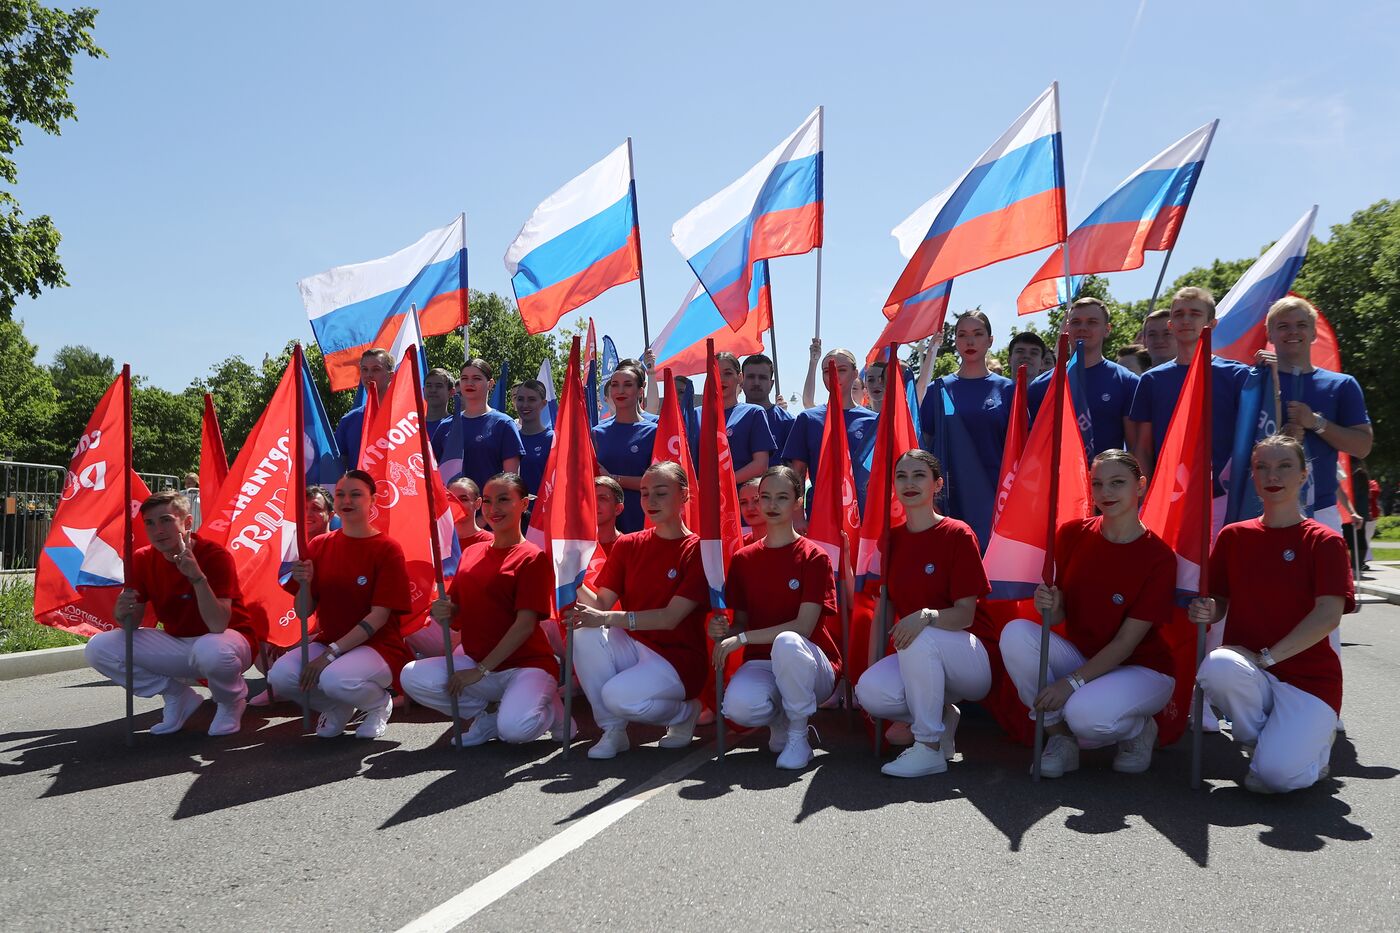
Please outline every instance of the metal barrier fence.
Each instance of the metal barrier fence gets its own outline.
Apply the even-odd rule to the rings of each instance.
[[[53,465],[0,461],[0,574],[33,572],[37,565],[39,555],[51,527],[53,514],[62,497],[67,471],[65,467]],[[180,478],[172,475],[147,473],[138,473],[152,491],[176,488]]]

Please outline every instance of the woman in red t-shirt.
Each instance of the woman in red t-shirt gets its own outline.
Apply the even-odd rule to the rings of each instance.
[[[1316,521],[1301,516],[1298,495],[1308,473],[1303,447],[1295,438],[1277,434],[1259,441],[1250,454],[1254,485],[1263,506],[1262,517],[1225,526],[1214,544],[1210,560],[1211,597],[1193,600],[1189,614],[1196,624],[1211,624],[1223,618],[1225,646],[1211,651],[1196,675],[1208,701],[1233,723],[1233,738],[1249,750],[1251,761],[1244,786],[1259,793],[1285,792],[1310,786],[1327,775],[1342,697],[1341,660],[1329,640],[1343,613],[1354,609],[1353,584],[1347,550],[1342,536]]]
[[[382,736],[393,706],[389,690],[396,674],[410,658],[399,631],[399,617],[411,608],[409,581],[402,546],[379,531],[369,522],[375,487],[373,477],[361,470],[350,470],[337,482],[333,503],[342,527],[311,540],[306,559],[294,563],[292,573],[297,612],[305,618],[316,612],[319,628],[309,649],[309,662],[303,671],[300,650],[287,651],[273,666],[267,678],[276,696],[290,698],[309,690],[311,707],[322,712],[315,732],[326,739],[341,735],[357,709],[367,714],[354,734],[370,740]]]
[[[982,639],[992,634],[974,627],[977,599],[990,591],[975,533],[963,522],[937,513],[934,504],[944,484],[938,460],[921,448],[906,452],[894,465],[894,490],[904,510],[905,523],[890,530],[887,592],[896,622],[889,641],[895,650],[868,668],[855,688],[862,707],[873,717],[911,723],[914,741],[898,758],[882,766],[882,773],[898,777],[917,777],[945,772],[954,752],[953,740],[959,716],[955,701],[983,699],[991,685],[990,661]],[[871,656],[875,655],[877,631],[872,632]]]
[[[1175,606],[1176,556],[1169,546],[1141,523],[1138,513],[1146,482],[1136,459],[1122,449],[1109,449],[1096,456],[1091,467],[1091,492],[1099,516],[1061,523],[1056,536],[1056,586],[1037,586],[1034,604],[1050,625],[1063,625],[1064,636],[1051,632],[1047,686],[1037,693],[1042,624],[1020,619],[1008,624],[999,639],[1003,661],[1024,705],[1043,712],[1048,738],[1041,760],[1041,776],[1054,778],[1079,767],[1079,750],[1118,743],[1113,770],[1137,774],[1149,768],[1158,730],[1153,716],[1169,702],[1174,684],[1172,655],[1159,630],[1170,622]]]
[[[510,743],[527,743],[562,725],[563,709],[557,693],[558,665],[539,622],[549,615],[554,583],[552,564],[539,547],[522,539],[521,520],[529,502],[524,482],[516,473],[500,473],[488,480],[481,499],[483,511],[494,532],[493,541],[474,544],[463,553],[446,597],[435,600],[430,611],[435,620],[460,632],[460,645],[454,652],[455,672],[449,681],[444,657],[424,658],[408,663],[400,677],[404,689],[415,701],[451,716],[451,695],[457,694],[459,715],[473,724],[462,737],[462,746],[475,746],[497,738]],[[487,712],[488,704],[499,703],[498,712]]]
[[[760,494],[759,485],[762,477],[755,477],[740,486],[737,494],[742,522],[749,530],[742,541],[744,546],[763,541],[766,531],[767,520],[760,502]]]
[[[710,616],[709,635],[716,644],[712,659],[716,669],[723,669],[729,653],[743,649],[745,660],[733,676],[724,695],[722,711],[727,718],[744,727],[770,727],[769,749],[778,754],[777,767],[797,771],[809,765],[813,754],[807,736],[808,719],[833,691],[842,665],[839,652],[823,621],[837,612],[833,565],[823,547],[796,533],[792,523],[803,502],[801,481],[789,466],[769,467],[759,480],[760,505],[767,525],[763,539],[742,548],[731,558],[726,584],[727,603],[734,613],[732,625],[720,612]]]
[[[578,629],[574,637],[574,668],[604,736],[587,752],[590,758],[607,760],[628,749],[627,722],[633,721],[668,727],[661,747],[682,747],[689,744],[702,706],[697,699],[707,679],[703,602],[707,601],[708,588],[700,558],[699,539],[684,527],[682,515],[689,493],[685,471],[672,461],[653,463],[641,477],[641,505],[653,527],[617,538],[594,588],[582,587],[577,604],[567,613],[566,622]]]

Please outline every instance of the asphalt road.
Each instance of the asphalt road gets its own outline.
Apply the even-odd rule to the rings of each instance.
[[[1127,777],[1108,770],[1109,751],[1086,753],[1081,772],[1035,786],[1027,775],[1029,750],[1005,742],[991,719],[968,707],[957,739],[962,758],[943,776],[911,782],[882,778],[862,735],[836,710],[815,719],[823,741],[812,767],[800,774],[779,772],[754,736],[717,763],[706,755],[712,729],[688,751],[658,749],[659,730],[633,729],[633,751],[610,762],[590,762],[582,753],[595,733],[583,707],[583,733],[567,763],[548,742],[457,751],[445,747],[446,723],[420,710],[396,717],[383,741],[302,738],[297,708],[278,706],[268,719],[249,713],[242,735],[212,740],[202,733],[213,711],[207,703],[185,733],[167,738],[138,733],[134,749],[125,748],[121,693],[85,671],[0,683],[0,930],[141,929],[398,930],[445,903],[478,909],[463,929],[516,930],[1087,928],[1216,929],[1395,929],[1400,927],[1400,784],[1395,689],[1400,682],[1400,608],[1371,604],[1343,622],[1347,733],[1334,748],[1331,779],[1286,797],[1257,797],[1238,787],[1245,765],[1224,735],[1206,737],[1204,788],[1188,788],[1189,744],[1160,751],[1149,774]],[[158,701],[138,701],[138,728],[158,722]]]

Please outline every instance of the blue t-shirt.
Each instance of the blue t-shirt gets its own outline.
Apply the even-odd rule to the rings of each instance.
[[[441,419],[427,421],[428,434],[435,458],[441,463],[443,452],[438,443],[438,431],[442,426],[451,422],[453,415],[449,415]]]
[[[1351,427],[1370,423],[1361,387],[1355,378],[1349,375],[1321,369],[1296,376],[1281,366],[1280,371],[1281,404],[1287,420],[1287,402],[1302,400],[1314,411],[1320,413],[1329,423]],[[1304,445],[1309,461],[1309,473],[1313,488],[1313,511],[1321,510],[1336,505],[1338,451],[1313,431],[1305,431]],[[1363,504],[1368,501],[1369,491],[1357,490],[1357,497]]]
[[[842,411],[846,427],[848,445],[859,506],[863,513],[869,476],[869,462],[877,431],[878,414],[858,405]],[[782,460],[788,462],[799,460],[807,464],[809,481],[815,484],[818,472],[827,406],[823,404],[800,412],[794,420],[787,442],[782,451]]]
[[[554,432],[553,428],[546,428],[539,433],[521,436],[524,452],[521,462],[521,476],[529,492],[533,494],[538,494],[544,471],[553,446]]]
[[[1117,363],[1104,359],[1099,363],[1083,369],[1084,382],[1093,432],[1093,455],[1108,449],[1121,449],[1125,447],[1124,419],[1128,418],[1140,376]],[[1029,409],[1032,418],[1036,417],[1046,395],[1054,372],[1047,372],[1036,378],[1030,385],[1027,392]]]
[[[344,415],[336,427],[334,434],[341,456],[344,469],[348,470],[358,468],[358,461],[365,409],[362,405],[352,409]]]
[[[775,465],[778,448],[771,433],[763,408],[749,403],[739,402],[734,407],[725,409],[726,429],[733,467],[736,474],[752,462],[757,452],[769,452],[769,465]],[[698,428],[702,409],[695,407],[696,436],[687,431],[693,461],[698,455],[699,447]]]
[[[513,457],[523,459],[525,450],[516,424],[507,414],[488,408],[482,415],[473,417],[459,413],[441,423],[433,439],[442,446],[441,473],[447,483],[463,475],[472,479],[483,492],[487,480],[502,471],[505,460]]]
[[[1213,494],[1216,498],[1226,494],[1219,477],[1231,457],[1240,393],[1249,370],[1240,363],[1213,356],[1211,361]],[[1182,390],[1189,365],[1170,361],[1149,370],[1141,376],[1130,410],[1131,421],[1151,423],[1154,455],[1161,450],[1169,423]]]
[[[654,442],[657,428],[655,422],[643,420],[633,423],[625,423],[610,419],[592,428],[591,435],[599,464],[611,474],[626,476],[641,476],[652,463]],[[618,530],[623,533],[639,532],[644,529],[644,514],[641,507],[639,491],[624,488],[624,509],[617,522]]]
[[[767,423],[775,444],[776,451],[780,454],[785,448],[795,420],[793,415],[783,408],[774,405],[765,410]],[[770,461],[770,466],[783,462],[776,454]]]
[[[952,374],[939,379],[953,406],[962,434],[958,442],[970,446],[971,458],[959,454],[958,464],[948,464],[945,468],[950,474],[947,504],[948,514],[972,527],[984,549],[990,541],[990,527],[1016,383],[1000,375],[990,373],[985,377],[965,378]],[[933,406],[939,404],[940,394],[931,384],[920,407],[920,418],[925,449],[937,450],[936,440],[932,434],[937,417]],[[979,472],[981,482],[958,482],[951,474],[956,473],[955,467]],[[971,495],[964,495],[974,489],[984,491]]]

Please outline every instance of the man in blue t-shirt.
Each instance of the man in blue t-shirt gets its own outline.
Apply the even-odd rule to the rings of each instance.
[[[775,369],[773,361],[761,352],[745,357],[742,366],[742,384],[746,401],[763,409],[777,451],[770,460],[770,466],[782,462],[779,456],[785,447],[794,422],[794,416],[781,406],[774,404],[770,397],[773,391]]]
[[[393,377],[394,363],[392,356],[387,350],[375,347],[363,351],[360,360],[361,385],[367,395],[373,391],[376,399],[382,399]],[[365,411],[367,401],[353,408],[342,417],[335,429],[335,437],[344,468],[348,470],[359,467],[359,457]]]
[[[1124,367],[1103,357],[1103,344],[1111,329],[1107,308],[1098,298],[1086,297],[1075,301],[1070,309],[1066,324],[1071,346],[1082,343],[1083,384],[1092,429],[1093,455],[1108,449],[1123,449],[1129,428],[1129,415],[1139,380],[1137,375]],[[1035,418],[1047,393],[1053,373],[1047,373],[1036,378],[1028,387],[1028,401],[1031,417]]]
[[[485,360],[475,358],[466,362],[461,369],[458,386],[462,410],[439,426],[434,437],[435,449],[442,449],[440,472],[447,483],[465,474],[483,491],[489,478],[500,472],[519,472],[524,448],[517,426],[508,415],[490,408],[488,402],[493,384],[493,369]]]
[[[1173,298],[1168,319],[1177,350],[1176,360],[1152,368],[1141,376],[1130,410],[1129,445],[1145,473],[1151,472],[1182,390],[1187,372],[1197,344],[1206,326],[1214,322],[1215,302],[1212,294],[1204,288],[1186,287],[1179,290]],[[1212,537],[1219,529],[1225,514],[1226,494],[1220,480],[1221,472],[1230,460],[1239,397],[1248,369],[1239,363],[1212,355],[1211,361],[1212,451],[1213,493]]]
[[[1288,296],[1271,305],[1266,317],[1267,332],[1276,352],[1259,351],[1259,363],[1277,364],[1285,421],[1280,431],[1303,441],[1309,461],[1310,504],[1312,518],[1336,530],[1341,530],[1337,501],[1337,463],[1339,450],[1359,459],[1370,455],[1374,438],[1361,387],[1353,376],[1315,367],[1312,362],[1312,346],[1317,336],[1317,310],[1302,297]],[[1358,490],[1357,498],[1364,502],[1367,491]]]
[[[858,503],[863,513],[869,477],[869,458],[875,440],[878,418],[875,412],[854,404],[851,388],[860,371],[853,352],[843,349],[834,349],[823,357],[820,364],[824,382],[827,360],[835,360],[838,383],[838,396],[841,400]],[[781,457],[798,473],[815,483],[818,473],[827,406],[822,404],[803,411],[796,416]]]

